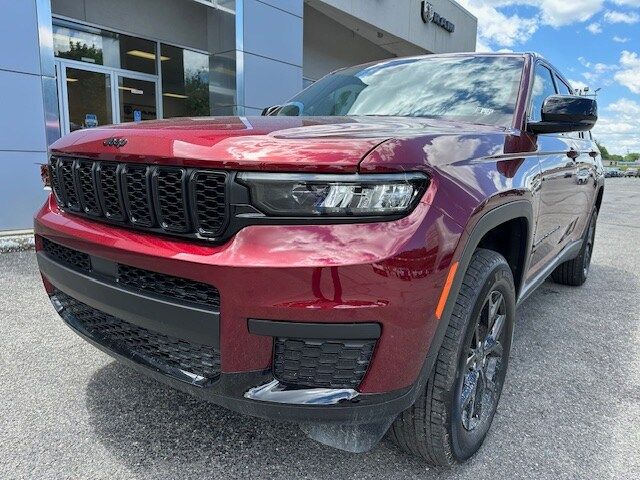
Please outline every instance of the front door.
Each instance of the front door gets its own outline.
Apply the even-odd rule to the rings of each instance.
[[[79,129],[96,127],[101,125],[148,120],[159,118],[158,85],[156,76],[133,73],[101,66],[88,66],[80,62],[66,61],[58,61],[57,68],[62,128],[64,135]]]
[[[112,87],[112,77],[109,73],[92,70],[68,67],[61,69],[62,73],[63,90],[64,133],[68,133],[79,129],[88,128],[114,123]]]
[[[532,278],[548,265],[575,237],[575,233],[579,228],[584,216],[584,196],[580,187],[577,168],[581,147],[571,135],[563,134],[539,134],[535,139],[539,161],[541,177],[539,196],[537,222],[535,226],[533,247],[528,278]],[[551,71],[546,65],[538,63],[535,68],[535,72],[529,116],[532,121],[540,121],[543,103],[546,98],[557,93],[556,82]]]
[[[530,274],[534,275],[554,259],[567,244],[574,239],[583,219],[585,209],[582,190],[579,185],[577,170],[578,146],[572,139],[558,135],[538,135],[538,150],[541,173],[541,187],[539,193],[538,215],[535,230]]]
[[[144,120],[151,120],[157,118],[156,82],[122,76],[118,76],[118,95],[119,123],[128,122],[136,122]]]

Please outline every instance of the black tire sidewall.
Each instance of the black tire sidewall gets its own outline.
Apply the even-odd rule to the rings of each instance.
[[[582,284],[586,281],[588,274],[590,270],[590,266],[591,260],[593,256],[593,250],[595,239],[595,233],[597,221],[597,210],[594,208],[591,214],[589,222],[583,242],[580,261],[580,274],[582,278]],[[585,275],[584,268],[587,262],[586,253],[589,240],[593,233],[593,237],[591,240],[591,250],[590,254],[589,263],[586,274]]]
[[[508,361],[512,340],[513,329],[515,317],[516,297],[512,274],[508,264],[504,260],[486,273],[483,280],[479,283],[482,287],[474,298],[472,310],[467,313],[465,333],[459,346],[457,367],[455,379],[449,400],[449,410],[451,414],[449,428],[453,456],[457,462],[463,462],[473,455],[480,447],[491,425],[499,400],[508,366]],[[475,325],[488,294],[494,290],[500,291],[505,299],[507,317],[503,339],[503,352],[501,378],[497,390],[497,396],[487,421],[472,431],[468,431],[463,427],[459,402],[462,386],[462,376],[466,370],[466,348],[470,343],[474,333]]]

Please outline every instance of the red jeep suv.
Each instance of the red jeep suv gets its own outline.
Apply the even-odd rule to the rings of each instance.
[[[149,376],[224,407],[247,414],[298,423],[309,436],[328,445],[356,452],[369,449],[388,431],[401,447],[435,465],[451,465],[469,458],[480,446],[493,419],[505,378],[517,305],[550,275],[560,284],[581,285],[587,277],[604,180],[599,152],[589,132],[598,117],[594,99],[573,95],[568,81],[541,57],[528,54],[457,54],[395,59],[341,70],[324,77],[285,104],[266,109],[263,116],[171,119],[74,131],[51,146],[50,164],[42,171],[53,192],[35,217],[37,256],[46,290],[57,312],[72,329],[100,349]]]

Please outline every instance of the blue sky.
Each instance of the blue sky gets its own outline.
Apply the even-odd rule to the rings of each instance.
[[[598,88],[599,121],[593,132],[595,137],[614,153],[625,154],[627,150],[640,152],[640,0],[457,0],[478,18],[478,51],[535,51],[543,55],[562,72],[577,89],[587,86],[593,91]]]

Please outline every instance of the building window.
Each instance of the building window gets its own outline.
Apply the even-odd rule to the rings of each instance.
[[[119,68],[150,74],[157,75],[156,60],[156,42],[120,34],[122,35],[118,35],[120,51],[120,64]]]
[[[236,115],[236,71],[235,52],[227,52],[219,54],[210,57],[211,75],[209,89],[212,115]]]
[[[156,42],[122,34],[118,34],[97,28],[77,25],[66,21],[59,21],[53,25],[54,53],[56,57],[115,68],[156,75]]]
[[[54,53],[56,57],[84,62],[93,64],[115,66],[119,63],[119,51],[117,37],[113,34],[96,29],[87,27],[82,29],[71,27],[67,21],[53,26]]]
[[[204,54],[161,43],[162,96],[164,118],[190,116],[205,116],[210,114],[209,97],[209,56]]]

